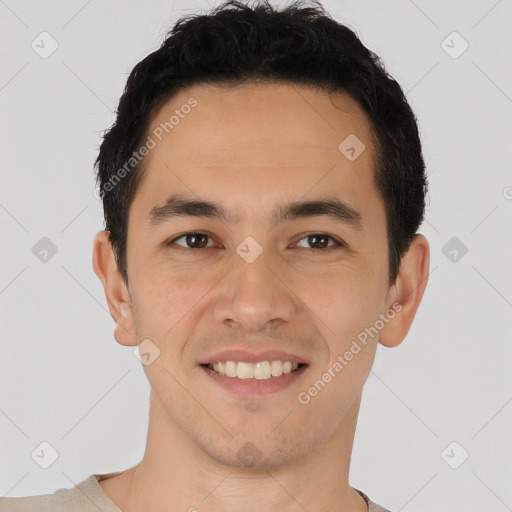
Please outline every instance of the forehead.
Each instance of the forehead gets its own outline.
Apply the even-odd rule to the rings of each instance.
[[[327,94],[297,85],[261,83],[232,87],[196,85],[182,90],[167,102],[152,119],[148,132],[155,144],[146,158],[144,175],[132,207],[148,211],[157,204],[162,204],[171,193],[179,192],[224,203],[238,213],[258,205],[259,212],[264,205],[282,201],[283,194],[293,201],[310,194],[316,196],[337,191],[351,204],[368,202],[369,195],[379,202],[374,182],[374,150],[370,122],[358,103],[345,93]]]

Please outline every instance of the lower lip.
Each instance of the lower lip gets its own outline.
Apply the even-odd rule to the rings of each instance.
[[[207,373],[205,374],[219,384],[228,391],[239,396],[248,397],[255,397],[264,396],[285,389],[298,379],[305,371],[308,365],[303,365],[296,370],[278,377],[271,377],[268,379],[241,379],[234,377],[227,377],[204,366],[200,367]]]

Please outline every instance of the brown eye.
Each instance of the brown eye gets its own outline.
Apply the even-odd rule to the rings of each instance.
[[[201,249],[207,247],[208,240],[210,237],[204,233],[200,233],[190,232],[191,233],[186,233],[174,239],[167,244],[172,245],[181,239],[185,239],[186,246],[179,244],[175,244],[181,247],[195,249]]]
[[[345,245],[332,237],[324,233],[313,233],[315,234],[310,234],[302,238],[299,243],[303,241],[301,240],[306,240],[308,244],[314,248],[322,250],[323,249],[330,250],[338,247],[342,247]],[[328,246],[329,240],[332,240],[332,244]]]

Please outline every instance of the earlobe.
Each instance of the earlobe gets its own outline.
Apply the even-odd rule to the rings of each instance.
[[[379,342],[386,347],[394,347],[399,345],[405,338],[409,331],[423,296],[428,280],[430,255],[428,242],[424,235],[416,234],[412,240],[409,248],[402,258],[399,272],[395,282],[388,295],[393,298],[389,301],[400,304],[400,309],[384,328],[380,331]],[[388,308],[393,307],[390,302]]]
[[[130,294],[118,269],[112,245],[109,238],[109,231],[103,230],[96,234],[94,241],[92,262],[94,271],[101,281],[104,289],[108,307],[111,315],[116,324],[114,334],[116,341],[122,345],[133,346],[137,345],[136,335]]]

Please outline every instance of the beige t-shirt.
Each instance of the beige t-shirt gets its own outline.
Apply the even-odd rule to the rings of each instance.
[[[120,472],[101,474],[94,474],[70,489],[62,488],[51,494],[14,498],[0,497],[0,512],[122,512],[109,498],[98,482],[122,473]],[[390,511],[372,502],[365,493],[356,489],[363,497],[368,504],[368,512],[390,512]]]

